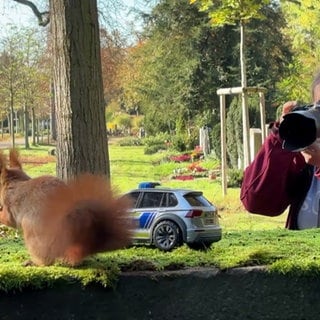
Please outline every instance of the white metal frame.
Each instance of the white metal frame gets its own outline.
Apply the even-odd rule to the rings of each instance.
[[[260,87],[234,87],[232,88],[222,88],[217,90],[217,94],[219,95],[220,99],[220,110],[221,132],[221,169],[222,189],[223,195],[227,195],[227,178],[226,139],[226,110],[225,95],[233,95],[237,94],[241,95],[242,105],[242,112],[243,134],[244,162],[243,164],[244,168],[248,166],[250,161],[250,152],[249,129],[249,118],[247,100],[248,94],[257,93],[259,94],[260,118],[261,125],[262,143],[266,137],[266,130],[265,107],[265,99],[264,95],[267,89]]]

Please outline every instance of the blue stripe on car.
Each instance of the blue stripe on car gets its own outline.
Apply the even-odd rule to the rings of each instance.
[[[150,217],[147,222],[146,227],[146,228],[150,228],[151,225],[156,215],[156,214],[154,211],[150,216]]]
[[[155,215],[155,213],[153,212],[143,212],[139,218],[139,227],[142,228],[148,228],[152,222]]]

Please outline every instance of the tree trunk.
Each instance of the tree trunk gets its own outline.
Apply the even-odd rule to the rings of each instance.
[[[243,130],[243,163],[242,168],[246,168],[250,162],[250,155],[249,132],[249,118],[247,98],[247,93],[243,91],[241,95],[242,100]],[[245,41],[245,31],[244,22],[240,20],[240,54],[241,76],[241,84],[242,88],[246,88],[247,86],[246,68]]]
[[[110,176],[108,149],[103,91],[101,65],[99,31],[96,0],[84,1],[50,0],[51,26],[54,59],[54,84],[57,127],[57,176],[63,179],[67,179],[84,172],[88,172]]]
[[[36,119],[36,142],[38,146],[40,143],[40,131],[41,127],[40,124],[40,120],[38,119]]]
[[[25,144],[25,148],[28,149],[30,148],[29,141],[29,114],[28,109],[26,103],[24,105],[24,128]]]
[[[240,21],[240,59],[241,77],[241,86],[243,87],[247,87],[246,65],[245,42],[245,26],[243,21]]]
[[[10,131],[12,147],[13,149],[15,146],[15,132],[14,130],[15,114],[13,106],[14,105],[13,96],[12,92],[11,91],[10,98]]]
[[[55,141],[57,140],[57,135],[56,116],[56,112],[54,94],[54,87],[52,82],[51,84],[51,89],[50,108],[50,121],[48,125],[49,126],[50,124],[51,139]],[[46,128],[49,129],[49,128],[50,127]]]
[[[32,109],[32,116],[31,120],[32,126],[32,144],[35,145],[37,144],[36,139],[36,119],[35,110],[33,106]]]

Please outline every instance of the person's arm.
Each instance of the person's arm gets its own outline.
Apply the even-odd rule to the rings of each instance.
[[[291,202],[290,196],[288,189],[294,187],[294,184],[297,184],[297,177],[301,171],[306,165],[304,159],[301,154],[287,151],[282,149],[282,142],[278,134],[278,129],[276,124],[272,130],[254,160],[246,169],[244,173],[244,178],[242,184],[240,197],[244,206],[249,212],[254,213],[271,216],[281,215]]]

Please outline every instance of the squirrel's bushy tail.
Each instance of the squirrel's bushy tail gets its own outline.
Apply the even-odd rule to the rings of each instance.
[[[39,238],[45,241],[39,246],[40,250],[36,248],[29,248],[31,253],[40,264],[50,264],[56,260],[61,260],[70,265],[76,265],[85,257],[94,253],[113,250],[123,248],[131,243],[133,225],[127,210],[131,202],[127,198],[121,197],[116,197],[110,186],[103,177],[87,174],[69,182],[65,185],[58,186],[45,202],[43,207],[44,211],[41,215],[41,223],[42,236]]]

